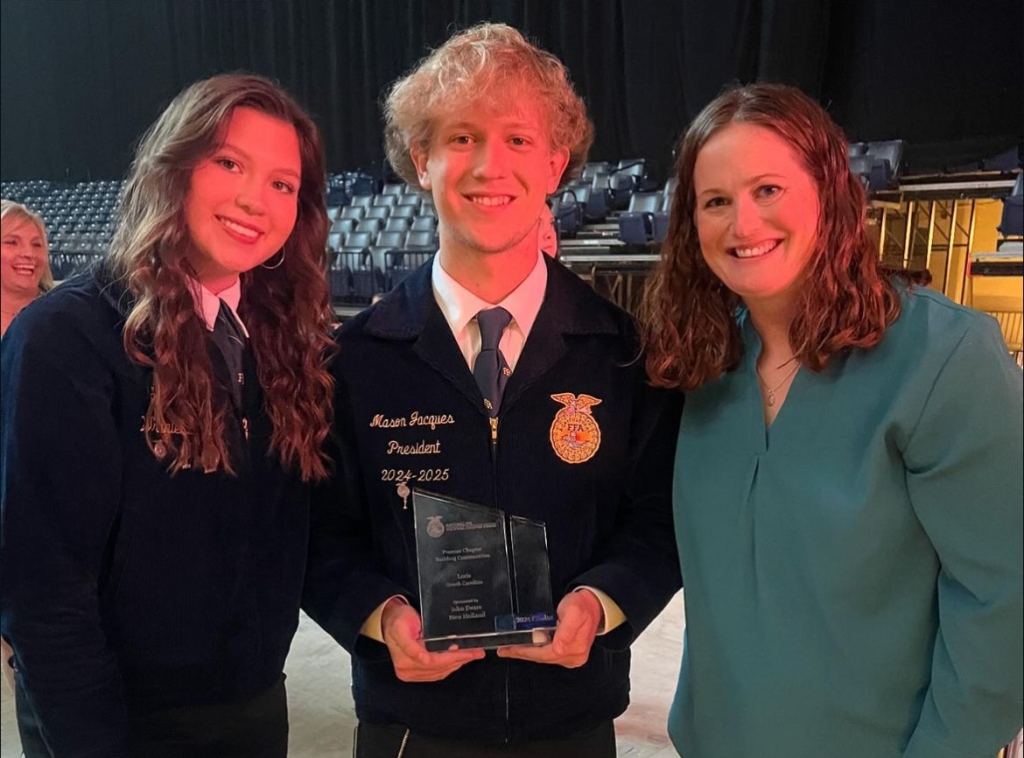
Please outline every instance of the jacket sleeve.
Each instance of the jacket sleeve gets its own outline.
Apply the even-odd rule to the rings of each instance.
[[[637,374],[632,417],[628,474],[618,506],[612,536],[598,548],[595,564],[572,581],[571,588],[582,586],[596,587],[608,595],[623,611],[626,622],[598,639],[598,644],[614,649],[626,647],[651,623],[682,585],[672,517],[672,486],[674,459],[683,401],[682,393],[651,388],[639,367],[633,367]]]
[[[939,626],[933,650],[931,678],[920,717],[905,752],[905,758],[987,758],[1012,739],[1021,725],[1024,618],[1024,575],[1020,551],[1024,509],[1022,478],[1024,395],[1021,372],[1008,357],[999,329],[990,318],[978,318],[953,350],[936,379],[921,416],[903,451],[911,503],[937,554],[941,566],[937,584]]]
[[[386,657],[387,653],[383,645],[359,634],[361,628],[379,606],[389,598],[400,595],[415,603],[415,598],[404,588],[386,577],[376,554],[373,531],[358,453],[351,404],[345,379],[336,371],[335,419],[328,444],[328,450],[334,465],[331,477],[313,490],[309,551],[302,609],[348,651],[366,657]]]
[[[12,644],[19,679],[28,703],[38,717],[44,740],[55,757],[127,756],[127,715],[118,666],[101,624],[98,591],[104,558],[119,507],[120,447],[112,410],[113,375],[88,337],[86,320],[49,309],[23,313],[3,338],[0,368],[0,494],[2,498],[2,543],[0,547],[3,636]]]

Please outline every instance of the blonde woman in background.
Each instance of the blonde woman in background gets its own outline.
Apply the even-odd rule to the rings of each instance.
[[[0,288],[2,295],[0,310],[0,336],[6,333],[8,327],[16,315],[30,302],[54,286],[48,260],[48,245],[43,219],[21,204],[3,198],[0,202],[0,238],[2,242],[0,249]],[[13,671],[9,663],[13,653],[5,641],[0,641],[0,652],[4,676],[13,690]]]
[[[43,220],[25,206],[3,198],[0,216],[0,235],[2,242],[0,249],[0,288],[2,292],[0,335],[5,334],[12,320],[27,304],[53,286],[53,279],[49,265],[47,237]],[[5,646],[4,662],[9,657]]]

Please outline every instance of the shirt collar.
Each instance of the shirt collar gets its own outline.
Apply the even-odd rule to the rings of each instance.
[[[191,289],[197,312],[202,318],[208,330],[212,331],[215,325],[220,306],[221,299],[230,307],[236,319],[241,326],[247,338],[248,332],[237,311],[241,295],[240,278],[236,280],[231,286],[217,294],[211,292],[197,280],[191,277],[187,277],[188,282]]]
[[[547,283],[547,269],[542,252],[538,251],[536,264],[525,280],[503,300],[496,304],[488,303],[465,288],[449,275],[441,266],[440,255],[435,255],[432,264],[432,284],[435,298],[453,333],[458,336],[475,317],[479,311],[499,306],[507,310],[525,337],[529,335],[543,301]]]

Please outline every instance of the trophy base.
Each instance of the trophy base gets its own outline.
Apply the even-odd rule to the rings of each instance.
[[[443,652],[453,649],[494,649],[505,646],[514,645],[532,645],[536,646],[548,644],[551,640],[554,629],[539,629],[533,629],[465,636],[453,636],[424,639],[424,645],[429,652]]]

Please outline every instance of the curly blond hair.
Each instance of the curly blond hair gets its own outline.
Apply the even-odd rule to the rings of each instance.
[[[525,89],[532,101],[544,104],[550,150],[569,149],[569,161],[562,178],[563,185],[580,174],[594,137],[593,126],[587,116],[585,104],[573,87],[566,68],[558,58],[532,44],[518,30],[503,24],[484,23],[458,33],[420,62],[414,70],[393,84],[384,100],[385,144],[388,159],[400,177],[413,186],[418,186],[418,176],[410,154],[411,148],[427,149],[432,138],[434,125],[441,112],[473,103],[511,100],[509,91],[522,95]]]

